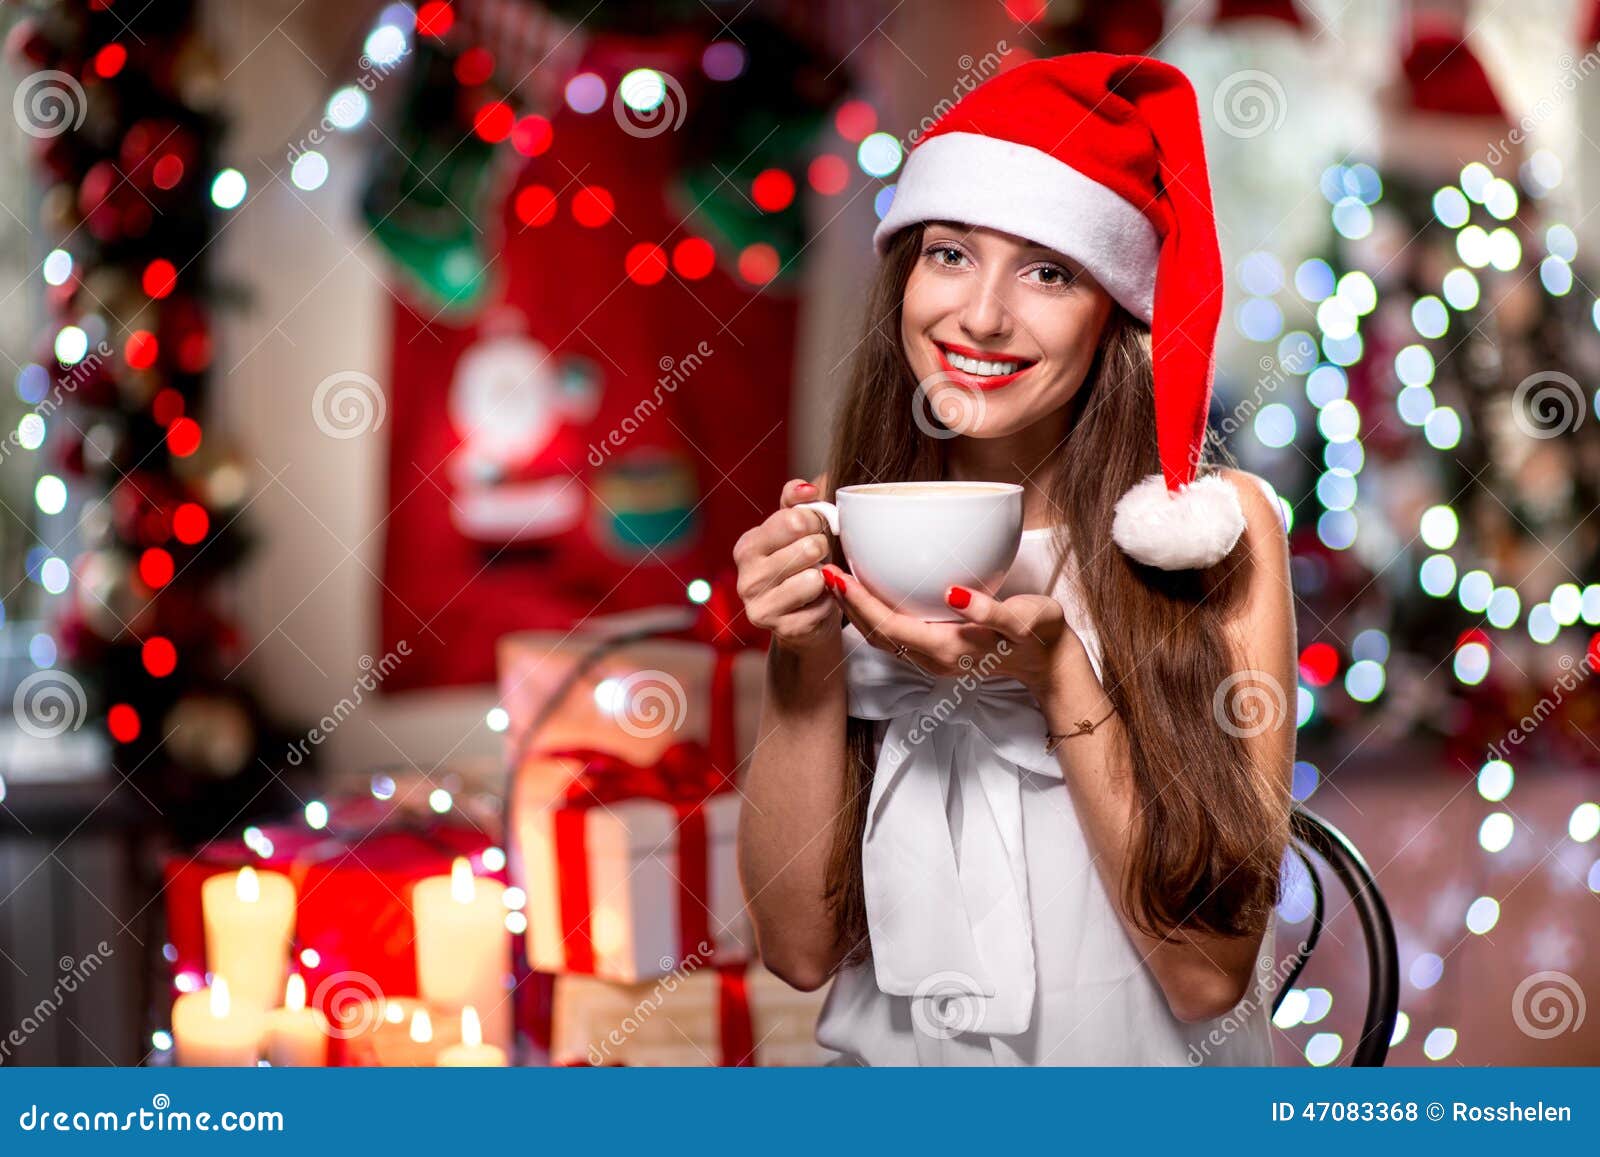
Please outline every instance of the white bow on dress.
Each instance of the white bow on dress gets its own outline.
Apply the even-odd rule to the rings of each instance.
[[[919,1027],[945,1037],[961,1031],[991,1034],[1020,1034],[1031,1024],[1035,987],[1035,956],[1023,838],[1021,773],[1028,771],[1061,779],[1057,758],[1045,753],[1046,722],[1030,692],[1014,678],[980,678],[978,669],[959,677],[932,678],[910,663],[869,645],[854,626],[846,627],[848,710],[853,717],[887,721],[871,791],[863,849],[865,898],[877,984],[885,992],[913,997],[913,1017]],[[959,825],[948,810],[953,778],[961,801]]]

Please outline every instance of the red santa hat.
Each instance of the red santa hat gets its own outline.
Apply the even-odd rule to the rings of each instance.
[[[1197,476],[1212,384],[1214,344],[1222,306],[1222,272],[1196,96],[1188,80],[1174,66],[1143,56],[1080,53],[1030,62],[986,81],[943,115],[911,149],[890,206],[873,237],[880,254],[895,231],[912,224],[941,219],[1004,231],[1059,251],[1081,264],[1120,305],[1151,326],[1156,434],[1161,470],[1134,486],[1117,502],[1112,537],[1129,556],[1150,566],[1177,571],[1214,565],[1231,552],[1245,525],[1238,495],[1221,475]]]

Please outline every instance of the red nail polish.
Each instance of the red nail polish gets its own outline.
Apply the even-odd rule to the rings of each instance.
[[[808,482],[802,482],[797,488],[797,489],[808,492],[817,489],[814,485]]]
[[[957,609],[964,609],[971,603],[971,592],[966,588],[959,586],[952,586],[947,595],[947,603]]]

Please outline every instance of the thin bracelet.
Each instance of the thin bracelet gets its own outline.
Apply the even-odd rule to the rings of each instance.
[[[1063,733],[1045,733],[1045,754],[1052,754],[1062,740],[1091,734],[1115,714],[1115,709],[1109,711],[1100,720],[1092,722],[1086,719],[1078,721],[1073,731]]]

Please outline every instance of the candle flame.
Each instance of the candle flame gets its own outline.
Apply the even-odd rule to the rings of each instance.
[[[426,1009],[419,1008],[414,1012],[410,1027],[410,1037],[413,1042],[420,1044],[430,1043],[433,1038],[433,1031],[430,1018]]]
[[[253,867],[246,865],[239,870],[236,879],[236,893],[239,900],[246,903],[257,903],[260,898],[260,886],[257,874]]]
[[[291,1010],[300,1010],[306,1007],[306,985],[303,976],[298,973],[293,973],[288,978],[286,985],[284,1007]]]
[[[463,1044],[474,1047],[482,1045],[482,1034],[480,1018],[475,1007],[469,1005],[464,1008],[461,1014],[461,1039]]]
[[[218,976],[213,979],[209,995],[209,1002],[211,1014],[214,1018],[221,1019],[228,1017],[231,1005],[230,993],[227,982],[224,977]]]
[[[466,858],[458,857],[453,861],[451,875],[451,895],[456,902],[464,904],[472,903],[475,892],[475,883],[470,864]]]

